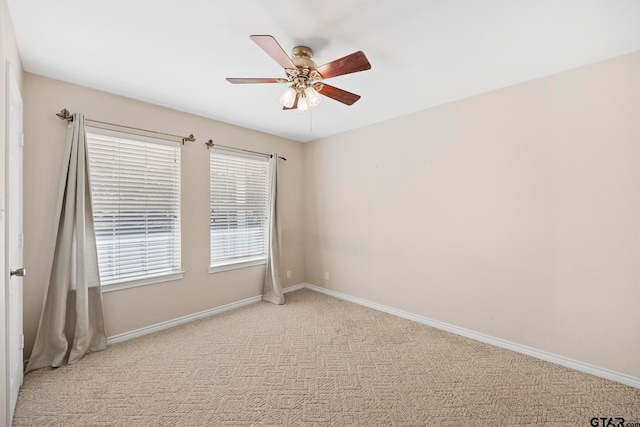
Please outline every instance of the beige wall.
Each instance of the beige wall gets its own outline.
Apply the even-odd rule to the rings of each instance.
[[[2,201],[2,208],[6,208],[6,175],[5,159],[6,151],[6,122],[7,64],[9,64],[22,93],[23,93],[23,70],[15,39],[15,35],[6,0],[0,0],[0,83],[1,87],[0,94],[0,138],[2,142],[0,149],[0,197]],[[6,324],[5,301],[8,278],[4,259],[0,264],[0,280],[2,285],[0,295],[0,329],[3,333],[0,343],[0,384],[6,384],[7,379],[6,364],[6,343],[5,338]],[[2,425],[7,416],[6,399],[6,387],[0,387],[0,425]],[[4,249],[6,230],[2,229],[0,243]],[[3,219],[0,224],[5,224]]]
[[[640,378],[640,181],[640,52],[441,106],[305,145],[306,282],[333,290]],[[324,281],[324,271],[330,272],[330,281]]]
[[[185,275],[183,280],[104,293],[104,305],[107,334],[111,336],[255,296],[261,294],[264,266],[260,266],[209,274],[209,156],[204,142],[211,138],[220,144],[264,152],[277,152],[289,160],[279,163],[279,194],[283,249],[281,265],[282,271],[292,270],[291,279],[283,278],[285,287],[304,282],[303,235],[303,145],[297,142],[86,88],[26,73],[25,93],[25,267],[29,273],[25,279],[25,356],[29,356],[34,341],[43,301],[54,235],[52,228],[67,126],[54,115],[64,107],[73,112],[83,112],[88,118],[181,135],[193,133],[198,141],[186,144],[182,150],[182,265]]]

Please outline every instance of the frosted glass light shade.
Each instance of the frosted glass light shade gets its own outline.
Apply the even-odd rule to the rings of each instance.
[[[322,99],[321,98],[320,94],[312,87],[308,87],[304,89],[304,91],[309,107],[315,107],[319,105]]]
[[[292,87],[288,87],[282,94],[279,98],[280,103],[285,107],[287,108],[291,108],[294,104],[297,93]]]
[[[309,110],[309,106],[307,100],[308,99],[304,96],[300,96],[298,100],[298,102],[297,107],[299,111],[301,111],[305,112]]]

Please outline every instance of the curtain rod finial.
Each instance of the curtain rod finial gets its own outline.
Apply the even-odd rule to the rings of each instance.
[[[70,122],[73,121],[73,117],[71,113],[65,108],[64,108],[58,113],[56,113],[56,117],[57,116],[62,120],[66,120]]]

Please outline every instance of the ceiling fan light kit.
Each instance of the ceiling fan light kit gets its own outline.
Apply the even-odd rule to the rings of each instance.
[[[294,47],[290,58],[274,38],[269,35],[253,35],[249,37],[257,44],[270,56],[284,68],[287,78],[226,78],[231,84],[268,83],[286,83],[291,85],[278,98],[284,110],[296,109],[304,112],[319,105],[322,100],[321,94],[347,105],[351,105],[358,100],[360,96],[323,83],[323,79],[371,69],[370,64],[363,52],[359,51],[318,67],[312,59],[313,53],[309,47],[303,46]]]
[[[305,112],[309,110],[309,105],[305,97],[303,96],[299,96],[298,99],[297,105],[297,109],[300,111]]]
[[[307,100],[308,103],[310,107],[314,107],[318,106],[321,102],[322,100],[317,90],[310,86],[304,89],[304,96]]]
[[[285,90],[279,98],[280,103],[285,107],[288,108],[292,108],[296,99],[297,94],[296,90],[292,87],[290,86]]]

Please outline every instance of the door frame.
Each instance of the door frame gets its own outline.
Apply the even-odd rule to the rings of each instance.
[[[12,233],[11,225],[8,220],[11,215],[9,211],[12,207],[8,205],[7,200],[11,194],[13,182],[11,162],[11,144],[10,135],[14,132],[19,132],[19,138],[23,138],[24,124],[24,104],[21,92],[9,61],[6,61],[5,68],[6,73],[5,84],[6,91],[5,110],[5,155],[4,170],[5,178],[4,199],[1,214],[0,226],[2,227],[0,241],[3,263],[2,279],[4,283],[3,302],[3,317],[5,336],[3,352],[3,365],[5,381],[5,386],[0,394],[2,409],[0,414],[4,413],[8,425],[11,425],[12,418],[15,408],[14,404],[17,397],[13,392],[11,384],[13,353],[19,354],[19,378],[15,378],[22,385],[24,367],[22,351],[23,333],[23,297],[19,298],[19,333],[17,341],[12,339],[14,320],[11,296],[12,281],[10,274],[11,268],[18,268],[23,266],[9,264],[11,251]],[[14,100],[18,102],[21,110],[19,129],[12,129],[11,110]],[[19,153],[19,157],[21,164],[18,171],[21,175],[24,169],[23,162],[23,153]],[[23,182],[19,182],[18,194],[22,201]],[[17,285],[21,296],[22,294],[22,278],[16,278],[12,280],[21,280],[20,284]],[[18,221],[23,224],[23,211],[21,206],[17,214],[22,217]],[[24,145],[18,141],[18,150]],[[23,235],[18,236],[18,240],[23,239]],[[18,243],[21,249],[22,244]]]

